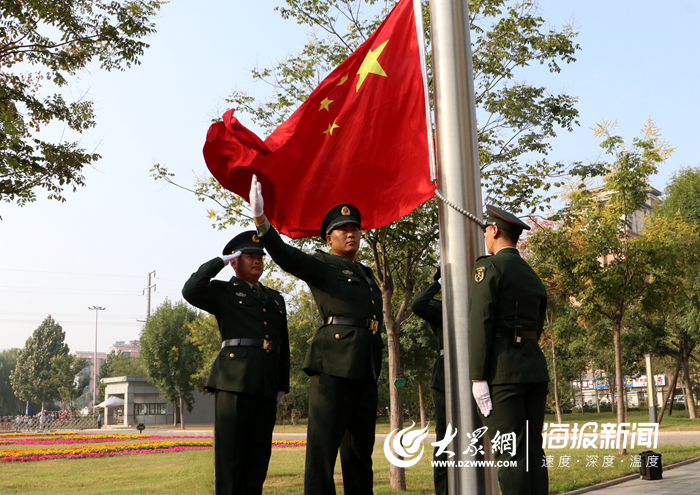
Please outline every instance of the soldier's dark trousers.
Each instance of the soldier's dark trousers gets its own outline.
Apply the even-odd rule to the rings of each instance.
[[[439,441],[445,437],[446,429],[446,406],[445,391],[431,388],[434,401],[436,427],[435,425],[436,440]],[[434,465],[433,469],[434,485],[436,495],[446,495],[448,492],[447,467]],[[434,447],[434,461],[447,461],[448,455],[445,451],[439,456],[435,456],[439,447]]]
[[[489,428],[487,432],[492,443],[497,432],[504,435],[514,432],[516,436],[516,453],[512,458],[510,448],[503,452],[496,450],[494,456],[496,461],[517,461],[517,467],[498,467],[499,486],[503,495],[548,495],[548,475],[544,460],[544,451],[542,447],[542,432],[548,388],[548,382],[542,383],[520,383],[500,385],[490,385],[493,410],[487,418],[482,416],[483,424]]]
[[[344,494],[349,495],[373,494],[372,452],[375,440],[375,430],[377,414],[377,388],[376,383],[337,377],[325,374],[310,376],[310,391],[304,491],[305,495],[331,495],[336,493],[333,477],[334,468],[339,449],[342,469]]]
[[[215,486],[217,495],[261,494],[270,459],[272,437],[276,416],[276,404],[274,399],[246,394],[217,391],[215,395],[215,420],[214,439],[215,461]]]

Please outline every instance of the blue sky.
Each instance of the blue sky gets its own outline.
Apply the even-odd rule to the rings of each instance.
[[[202,263],[219,254],[224,244],[239,231],[213,231],[205,215],[205,206],[188,193],[153,181],[148,171],[156,161],[168,167],[185,186],[207,173],[201,152],[209,122],[226,109],[225,97],[234,89],[245,89],[257,96],[267,96],[269,89],[252,81],[249,70],[257,64],[264,67],[301,49],[309,29],[281,18],[272,8],[282,0],[259,0],[255,2],[206,1],[201,3],[173,2],[164,5],[141,65],[124,72],[85,71],[70,86],[71,95],[87,94],[95,103],[98,127],[79,137],[84,147],[102,154],[103,159],[85,171],[87,186],[67,195],[67,202],[61,204],[43,199],[22,208],[2,202],[0,209],[0,348],[20,347],[49,313],[63,326],[71,350],[90,350],[94,347],[95,315],[87,307],[97,305],[107,308],[100,313],[98,350],[105,351],[113,341],[137,339],[146,313],[147,299],[142,293],[150,271],[156,270],[157,291],[153,294],[152,307],[156,307],[167,297],[177,302],[184,281]],[[676,150],[651,184],[662,190],[671,174],[682,166],[698,166],[695,147],[700,128],[696,114],[700,108],[697,86],[700,55],[700,8],[692,1],[675,1],[662,5],[650,1],[584,2],[544,0],[539,3],[543,14],[556,28],[573,19],[581,46],[576,63],[562,67],[562,73],[552,75],[538,67],[525,71],[519,78],[579,97],[580,126],[571,133],[563,131],[554,142],[550,158],[566,162],[599,160],[602,151],[590,128],[603,119],[619,121],[618,133],[631,142],[650,116]],[[227,267],[218,278],[229,278],[233,271]]]

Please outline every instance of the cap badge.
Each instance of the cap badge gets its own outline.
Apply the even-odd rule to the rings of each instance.
[[[475,278],[476,283],[480,283],[484,278],[486,268],[482,267],[476,269]]]
[[[343,270],[342,273],[347,275],[351,275],[354,273],[350,270]]]
[[[246,297],[246,294],[241,292],[236,292],[236,295],[240,297]]]
[[[253,235],[252,237],[252,241],[258,243],[260,242],[258,237],[256,236],[258,235]]]
[[[344,216],[349,216],[350,214],[350,210],[347,206],[343,206],[341,210],[341,214]]]

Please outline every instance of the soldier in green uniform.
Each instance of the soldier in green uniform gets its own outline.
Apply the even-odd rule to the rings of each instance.
[[[435,414],[436,424],[435,431],[437,441],[442,440],[445,436],[447,423],[446,414],[444,360],[442,318],[442,302],[434,298],[441,289],[440,270],[439,267],[434,276],[434,281],[414,296],[409,304],[415,314],[428,322],[437,337],[440,354],[432,367],[431,388],[435,406]],[[444,495],[448,494],[447,467],[435,465],[433,469],[434,484],[436,495]],[[446,461],[448,457],[445,451],[439,456],[435,457],[435,461]],[[436,454],[439,447],[435,447]]]
[[[512,214],[493,206],[487,205],[488,216],[485,237],[487,250],[492,256],[479,257],[474,268],[469,315],[469,360],[473,394],[495,451],[496,461],[517,460],[517,467],[498,467],[499,486],[503,495],[546,495],[548,491],[548,473],[543,461],[542,434],[549,377],[545,357],[538,343],[543,329],[547,299],[544,286],[535,272],[520,255],[516,247],[520,233],[529,227]]]
[[[204,388],[215,394],[215,486],[217,495],[261,494],[269,463],[277,407],[289,388],[289,346],[285,303],[280,293],[259,283],[264,268],[263,257],[264,251],[255,231],[246,231],[233,238],[225,247],[222,255],[203,264],[187,281],[182,292],[185,299],[192,305],[216,316],[222,340],[221,347]],[[237,274],[229,281],[212,280],[229,262]]]
[[[382,310],[382,296],[371,269],[355,260],[360,244],[361,215],[357,208],[347,203],[332,207],[321,222],[320,237],[330,245],[331,254],[319,251],[311,255],[284,243],[264,215],[261,188],[254,175],[250,195],[251,208],[258,230],[258,236],[272,258],[283,270],[307,282],[324,323],[312,338],[302,369],[310,376],[310,388],[305,477],[305,495],[335,494],[333,472],[339,450],[342,468],[344,493],[351,495],[373,493],[372,451],[374,446],[377,411],[377,382],[381,369],[383,343],[380,332],[383,321]]]

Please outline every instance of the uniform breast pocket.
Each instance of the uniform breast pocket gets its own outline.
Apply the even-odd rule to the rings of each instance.
[[[362,294],[362,282],[356,274],[352,273],[351,275],[343,273],[336,278],[334,286],[335,297],[346,300],[349,299],[356,300],[361,298]]]

